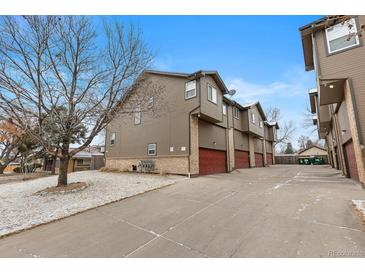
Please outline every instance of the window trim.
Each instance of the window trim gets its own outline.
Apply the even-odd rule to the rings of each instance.
[[[252,110],[251,113],[251,122],[254,124],[256,124],[256,121],[255,114]]]
[[[140,125],[141,123],[141,110],[140,106],[139,106],[135,108],[134,119],[134,125]],[[136,115],[140,116],[139,117],[138,119],[139,121],[137,124],[136,119],[137,118]]]
[[[234,111],[233,115],[235,119],[239,120],[240,118],[240,110],[236,107],[234,107]]]
[[[223,115],[225,115],[226,117],[227,113],[228,107],[226,103],[223,102],[222,107],[222,111]]]
[[[355,36],[356,40],[357,43],[353,45],[348,46],[337,50],[331,51],[328,36],[327,34],[329,29],[339,24],[343,24],[341,22],[339,23],[334,25],[328,28],[324,29],[324,41],[326,48],[327,55],[329,56],[343,52],[344,52],[351,49],[362,46],[362,39],[357,35]],[[347,20],[343,22],[346,22],[353,19],[354,21],[354,26],[356,30],[357,33],[358,31],[358,27],[359,23],[356,16]]]
[[[262,128],[264,127],[264,122],[261,118],[259,121],[259,127]]]
[[[148,143],[147,146],[147,155],[150,156],[156,156],[157,154],[157,143]],[[151,154],[149,153],[150,151],[149,145],[150,147],[150,145],[154,145],[155,146],[154,153],[155,154]]]
[[[210,102],[217,105],[218,100],[217,96],[218,98],[218,90],[214,87],[212,85],[208,84],[208,89],[207,96],[208,98],[207,98],[209,102]],[[213,101],[214,97],[212,92],[212,98],[211,100],[209,97],[209,89],[210,87],[213,92],[213,90],[214,88],[215,92],[215,102],[214,99]]]
[[[110,146],[114,146],[116,142],[116,132],[111,132],[109,139],[109,142]],[[114,135],[114,137],[112,140],[112,136]],[[113,143],[111,142],[114,141]]]
[[[185,82],[185,100],[188,100],[197,96],[197,81],[195,80],[190,80],[192,81]],[[193,82],[195,83],[195,88],[193,89],[187,90],[187,84],[190,83]],[[187,96],[187,95],[189,91],[191,91],[194,90],[194,95],[190,96]]]

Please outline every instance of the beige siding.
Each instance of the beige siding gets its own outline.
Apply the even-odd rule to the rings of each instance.
[[[106,158],[147,157],[147,147],[148,143],[157,143],[157,156],[168,156],[189,155],[189,112],[198,106],[198,96],[185,101],[185,85],[186,79],[174,77],[158,75],[151,75],[150,79],[155,83],[162,87],[164,99],[159,100],[164,106],[159,109],[157,113],[147,112],[141,113],[141,125],[134,125],[134,115],[121,115],[115,118],[108,126],[106,132]],[[110,146],[110,133],[116,132],[116,141],[115,145]],[[174,147],[173,152],[170,152],[170,147]],[[143,90],[138,90],[135,94],[139,92],[143,92]],[[160,104],[157,100],[154,104]],[[181,150],[185,146],[185,151]]]
[[[254,138],[254,151],[257,153],[263,153],[263,140],[257,139],[259,138]]]
[[[355,94],[356,104],[358,109],[361,131],[362,135],[364,139],[365,133],[365,69],[365,46],[361,46],[356,48],[350,49],[346,51],[331,55],[327,55],[327,49],[325,37],[325,32],[321,31],[316,34],[317,45],[320,64],[320,78],[350,78],[352,81],[353,87]],[[357,16],[359,23],[358,28],[365,23],[365,15]],[[364,35],[360,38],[363,45],[365,42]]]
[[[220,150],[226,150],[226,132],[225,128],[216,125],[202,120],[199,120],[199,146],[201,147]]]
[[[260,128],[259,123],[260,125],[260,120],[262,121],[264,120],[257,108],[256,106],[252,106],[249,112],[250,112],[254,113],[255,117],[255,123],[252,122],[251,118],[251,114],[248,115],[249,119],[249,131],[254,133],[258,135],[263,137],[264,135],[264,127]]]
[[[273,142],[265,141],[266,142],[266,146],[265,146],[267,154],[268,153],[272,153],[272,143]]]
[[[340,130],[341,134],[342,144],[346,143],[350,138],[351,140],[351,132],[350,127],[347,110],[346,104],[343,100],[342,104],[341,104],[337,114],[338,115]]]
[[[201,103],[201,109],[200,107],[201,114],[205,115],[214,119],[218,121],[222,121],[223,119],[222,107],[223,99],[223,91],[220,89],[211,76],[206,76],[201,78],[200,82],[201,94],[201,99],[200,97]],[[208,87],[209,85],[217,89],[217,104],[214,103],[208,100]]]
[[[247,151],[249,150],[248,137],[249,136],[245,133],[241,132],[237,130],[234,130],[234,148],[238,150],[242,150]]]

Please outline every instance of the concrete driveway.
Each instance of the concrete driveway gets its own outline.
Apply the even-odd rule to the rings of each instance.
[[[7,257],[343,257],[365,257],[365,229],[351,203],[351,199],[365,199],[365,192],[358,183],[342,177],[334,170],[327,166],[277,166],[243,170],[230,174],[211,175],[188,180],[154,191],[130,198],[14,235],[0,239],[0,257]]]

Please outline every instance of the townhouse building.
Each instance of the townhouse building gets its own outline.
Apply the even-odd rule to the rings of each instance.
[[[261,167],[269,164],[273,164],[274,144],[276,140],[276,131],[278,127],[276,123],[265,123],[266,118],[263,110],[259,102],[248,105],[241,105],[234,101],[227,98],[229,91],[219,74],[215,71],[198,71],[194,73],[179,73],[148,70],[143,75],[151,81],[165,88],[164,103],[167,107],[158,115],[154,115],[153,110],[142,112],[137,111],[132,115],[117,115],[106,128],[106,167],[127,170],[135,169],[141,160],[153,160],[155,167],[155,172],[196,176],[208,174],[229,172],[238,168]],[[130,92],[137,94],[145,91],[136,89]],[[152,101],[156,105],[160,103],[156,100]]]
[[[305,70],[309,71],[314,70],[316,75],[317,87],[309,91],[310,104],[313,115],[313,123],[317,125],[319,137],[326,140],[330,164],[335,168],[341,170],[343,174],[356,180],[365,183],[365,107],[365,57],[364,38],[361,34],[365,27],[365,16],[327,16],[300,28],[304,55]]]

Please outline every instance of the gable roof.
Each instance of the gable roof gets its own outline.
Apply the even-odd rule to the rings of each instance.
[[[302,149],[297,152],[297,154],[300,154],[304,152],[313,148],[317,148],[321,150],[322,150],[327,153],[326,149],[324,149],[324,148],[317,145],[313,145],[309,147],[308,148]]]
[[[263,118],[264,122],[267,119],[262,107],[259,101],[256,101],[256,102],[244,105],[242,107],[246,109],[250,109],[255,106],[257,107],[260,113]]]
[[[299,30],[301,33],[303,53],[304,56],[305,70],[309,71],[314,69],[313,50],[312,34],[322,30],[337,23],[344,21],[350,18],[350,16],[338,15],[328,15],[330,16],[325,16],[314,21],[299,28]]]
[[[225,84],[218,72],[219,71],[214,70],[210,71],[211,70],[199,70],[195,72],[191,73],[172,72],[164,71],[150,70],[146,70],[142,73],[147,73],[160,75],[164,75],[177,77],[188,78],[186,79],[193,78],[191,79],[203,77],[206,75],[212,76],[212,77],[218,85],[221,90],[226,94],[228,93],[228,89]]]
[[[276,129],[280,129],[279,128],[278,122],[271,122],[265,121],[265,124],[270,127],[276,126],[275,127]]]

